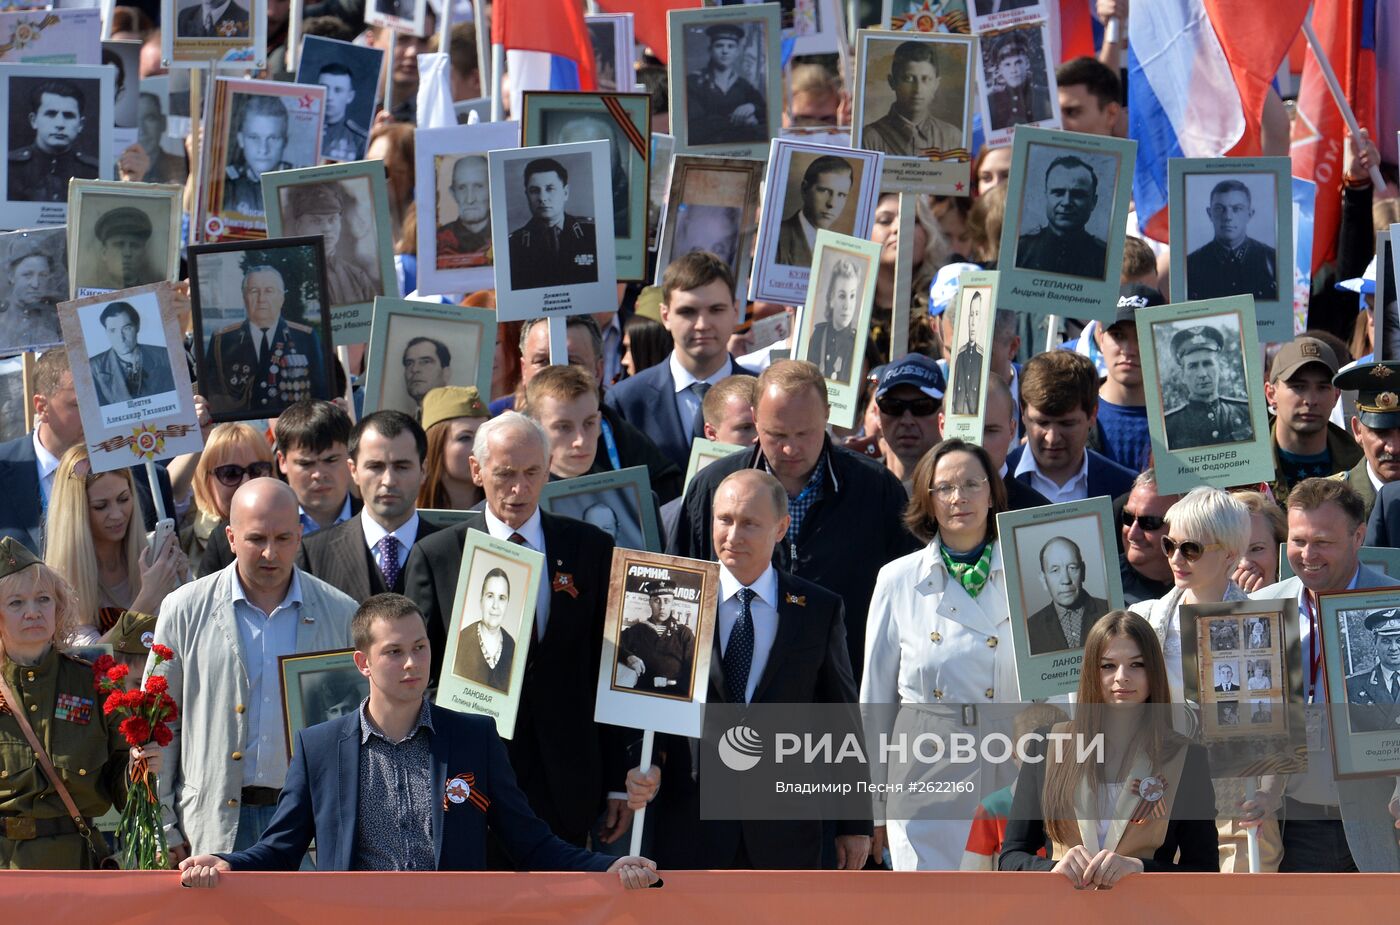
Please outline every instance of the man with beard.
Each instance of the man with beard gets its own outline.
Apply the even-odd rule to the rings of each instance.
[[[1168,448],[1174,451],[1252,440],[1254,435],[1248,401],[1221,397],[1219,393],[1219,357],[1224,345],[1224,337],[1217,328],[1203,325],[1179,330],[1172,338],[1172,351],[1182,372],[1182,379],[1187,391],[1187,402],[1166,412],[1164,420]]]
[[[1400,369],[1400,361],[1360,365],[1344,371],[1334,378],[1333,383],[1340,391],[1356,390],[1356,407],[1350,421],[1351,434],[1364,453],[1363,459],[1345,473],[1333,476],[1347,482],[1363,500],[1368,519],[1383,486],[1400,479],[1400,385],[1394,384],[1393,378]]]
[[[147,249],[152,233],[152,223],[147,213],[137,207],[123,206],[103,214],[96,223],[94,232],[99,244],[97,269],[77,284],[80,289],[119,290],[160,281],[166,274],[151,263]]]
[[[330,62],[320,68],[315,81],[326,88],[326,96],[322,145],[322,157],[336,161],[353,161],[364,157],[368,141],[368,131],[348,117],[348,107],[355,100],[354,77],[349,67],[339,62]]]
[[[853,182],[853,170],[849,161],[833,155],[824,155],[816,158],[805,170],[800,188],[801,206],[781,223],[778,237],[777,264],[806,267],[811,264],[817,230],[833,228],[844,212]]]
[[[65,80],[43,80],[30,93],[28,123],[35,133],[33,143],[12,150],[8,156],[8,200],[13,201],[40,202],[66,202],[69,179],[97,179],[99,170],[97,159],[77,150],[85,125],[85,100],[82,92],[75,83]]]
[[[670,581],[656,580],[645,584],[641,591],[648,596],[649,620],[631,625],[621,633],[619,640],[620,662],[637,674],[636,690],[689,699],[695,647],[695,636],[691,629],[676,619],[674,611],[675,587]]]
[[[1106,277],[1107,243],[1085,229],[1096,208],[1099,180],[1091,165],[1075,155],[1061,155],[1052,160],[1045,174],[1045,222],[1039,230],[1019,236],[1014,264],[1016,268],[1056,274],[1101,279]]]
[[[248,95],[236,133],[239,154],[237,160],[227,166],[222,201],[223,211],[256,216],[264,215],[261,181],[264,172],[290,169],[297,166],[283,159],[288,133],[288,113],[280,97],[272,96]]]
[[[5,330],[4,345],[6,349],[54,345],[62,342],[56,306],[60,294],[55,290],[54,276],[55,260],[44,247],[45,243],[52,240],[49,235],[38,237],[19,237],[11,247],[6,273],[9,292],[0,304],[0,329]]]
[[[1067,537],[1054,537],[1042,547],[1039,557],[1042,582],[1052,601],[1030,617],[1028,623],[1030,652],[1034,655],[1082,647],[1090,629],[1109,609],[1107,601],[1093,597],[1084,587],[1085,565],[1079,546]]]
[[[432,389],[447,386],[450,382],[451,352],[445,343],[432,338],[420,336],[411,339],[405,347],[402,358],[405,388],[417,407],[421,408],[424,396]]]
[[[329,301],[333,307],[369,302],[382,293],[370,273],[357,263],[353,243],[345,239],[344,213],[350,202],[341,184],[336,182],[295,185],[288,190],[285,208],[286,225],[296,235],[323,235]]]
[[[839,258],[832,267],[827,290],[825,320],[814,325],[807,357],[821,369],[824,378],[849,385],[855,376],[855,368],[859,361],[856,348],[857,320],[861,282],[860,275],[851,259]]]
[[[486,158],[481,155],[468,155],[458,159],[453,166],[449,191],[459,213],[456,219],[437,228],[436,244],[438,269],[443,270],[488,265],[491,261],[491,242],[488,168]]]

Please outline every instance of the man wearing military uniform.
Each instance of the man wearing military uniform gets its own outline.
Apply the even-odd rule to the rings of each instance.
[[[1350,675],[1346,678],[1347,700],[1353,707],[1350,711],[1352,731],[1400,731],[1400,610],[1388,609],[1369,613],[1364,620],[1365,628],[1372,632],[1377,654],[1377,664],[1370,670]]]
[[[297,235],[323,235],[329,299],[332,307],[369,302],[382,292],[371,274],[357,263],[353,243],[341,250],[344,228],[343,212],[347,206],[347,196],[339,181],[294,185],[287,191],[286,224]]]
[[[441,270],[490,265],[492,261],[488,170],[486,158],[481,155],[467,155],[458,159],[453,166],[450,193],[457,207],[458,218],[437,228],[437,267]]]
[[[525,191],[532,217],[524,226],[510,233],[508,241],[512,287],[518,290],[596,282],[598,278],[596,232],[592,218],[569,215],[565,212],[569,191],[567,170],[557,161],[549,157],[529,161],[524,172]]]
[[[1088,163],[1073,155],[1058,156],[1050,163],[1045,176],[1046,224],[1035,233],[1020,235],[1015,258],[1015,268],[1104,280],[1107,276],[1107,243],[1085,229],[1097,203],[1098,181],[1096,173]]]
[[[147,250],[148,242],[152,235],[152,222],[144,210],[132,206],[122,206],[105,213],[96,222],[94,232],[99,244],[96,267],[77,281],[77,289],[120,290],[159,281],[165,278],[166,274],[152,265]]]
[[[57,292],[54,270],[62,258],[61,253],[51,255],[45,248],[45,242],[54,242],[56,235],[16,235],[11,246],[6,271],[9,292],[0,303],[0,331],[4,331],[1,346],[5,349],[44,347],[62,343],[62,338],[56,305],[66,294]]]
[[[984,357],[983,350],[975,339],[979,324],[982,297],[980,292],[974,291],[969,301],[967,325],[967,341],[959,350],[953,364],[954,380],[951,398],[951,413],[959,415],[975,415],[978,407]]]
[[[134,178],[123,173],[123,179],[138,179],[143,182],[183,184],[187,180],[188,168],[184,156],[168,154],[160,145],[167,129],[167,120],[161,109],[159,99],[154,93],[141,92],[138,99],[138,123],[137,146],[145,156],[144,169]]]
[[[99,168],[96,158],[77,150],[84,128],[85,99],[79,86],[67,80],[44,80],[29,95],[29,124],[35,133],[33,143],[12,150],[8,156],[8,200],[13,201],[42,202],[67,202],[69,179],[97,179]]]
[[[355,161],[363,158],[367,147],[368,131],[348,117],[348,107],[355,99],[353,72],[341,62],[330,62],[320,68],[315,81],[326,88],[326,98],[322,144],[321,151],[323,158],[336,161]]]
[[[248,10],[234,0],[203,0],[181,11],[177,18],[176,36],[182,38],[233,38],[249,36],[250,21]]]
[[[1031,54],[1024,38],[1014,33],[1003,39],[993,53],[995,73],[1000,85],[987,95],[991,129],[995,131],[1018,125],[1039,122],[1050,118],[1053,113],[1048,89],[1033,79],[1030,68]]]
[[[758,89],[738,72],[737,66],[744,29],[737,24],[721,23],[705,28],[710,43],[708,64],[699,71],[687,74],[687,125],[689,143],[704,145],[765,142],[769,139],[765,99]]]
[[[330,393],[322,347],[316,332],[310,327],[288,321],[281,316],[286,287],[279,271],[269,265],[248,268],[241,288],[248,319],[218,330],[209,340],[206,363],[210,381],[201,385],[213,411],[255,411],[271,417],[298,400],[312,398],[329,399]]]
[[[1363,500],[1368,519],[1382,485],[1400,480],[1400,361],[1359,365],[1343,371],[1334,378],[1333,383],[1340,391],[1356,390],[1355,412],[1350,419],[1351,434],[1363,451],[1363,458],[1350,469],[1331,477],[1347,482]]]
[[[689,699],[695,648],[695,637],[692,630],[676,619],[672,610],[675,588],[669,581],[658,580],[644,584],[641,592],[648,595],[650,614],[648,621],[633,624],[622,632],[619,639],[622,663],[638,674],[636,690]]]
[[[1171,349],[1182,371],[1182,379],[1187,391],[1187,402],[1166,412],[1165,426],[1168,449],[1175,451],[1253,440],[1254,432],[1248,401],[1221,397],[1219,393],[1219,357],[1224,345],[1224,337],[1216,328],[1203,325],[1179,330],[1172,338]]]
[[[936,99],[941,77],[936,51],[926,42],[906,41],[896,47],[887,80],[894,93],[894,100],[885,115],[864,127],[860,143],[863,148],[898,156],[927,157],[965,147],[961,129],[933,115],[932,108]]]
[[[261,180],[262,173],[307,165],[295,165],[282,158],[287,139],[288,119],[286,108],[280,97],[248,95],[236,134],[239,150],[238,160],[227,165],[222,200],[222,211],[259,216],[264,214]]]
[[[1244,183],[1234,178],[1220,181],[1212,190],[1207,214],[1214,228],[1214,240],[1188,254],[1186,280],[1188,299],[1195,300],[1251,293],[1257,302],[1278,300],[1278,264],[1276,250],[1247,235],[1248,225],[1254,214],[1250,191]]]

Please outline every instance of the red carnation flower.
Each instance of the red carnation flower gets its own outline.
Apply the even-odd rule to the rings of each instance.
[[[163,722],[159,722],[153,728],[152,732],[154,740],[158,746],[163,748],[169,745],[173,739],[173,734],[169,726]]]
[[[109,668],[106,672],[106,678],[113,683],[120,683],[126,678],[130,670],[128,666],[124,664],[119,664]]]
[[[113,693],[106,698],[103,705],[103,709],[104,715],[111,715],[123,706],[123,699],[119,693]]]
[[[173,660],[175,656],[174,652],[169,647],[159,644],[151,646],[153,652],[155,653],[159,660]]]
[[[129,744],[133,746],[143,746],[151,740],[151,725],[144,717],[134,716],[128,718],[121,723],[119,729]]]
[[[93,666],[95,678],[99,680],[112,668],[117,664],[111,655],[103,654],[98,657]]]
[[[168,689],[168,680],[163,676],[157,675],[153,675],[146,681],[145,688],[147,692],[157,694],[164,694]]]

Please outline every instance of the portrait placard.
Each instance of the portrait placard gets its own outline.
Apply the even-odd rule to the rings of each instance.
[[[115,69],[104,66],[65,66],[31,63],[0,66],[0,112],[9,116],[0,120],[5,158],[0,160],[6,199],[0,211],[0,229],[8,230],[65,224],[68,216],[68,184],[71,179],[113,179],[115,156],[112,143]]]
[[[30,63],[48,65],[104,65],[101,52],[102,18],[98,8],[73,9],[50,9],[0,12],[0,63]]]
[[[635,46],[633,13],[593,13],[584,15],[585,23],[592,44],[595,67],[595,80],[597,91],[605,93],[626,92],[631,91],[635,82],[634,64],[636,52]]]
[[[1389,588],[1351,591],[1318,595],[1319,622],[1321,626],[1335,775],[1338,780],[1393,775],[1400,771],[1400,698],[1387,682],[1400,668],[1400,590]]]
[[[393,259],[392,218],[389,205],[386,174],[381,161],[372,160],[270,172],[261,179],[269,237],[323,235],[331,319],[331,344],[337,346],[364,343],[368,338],[374,299],[399,292]]]
[[[1393,578],[1400,580],[1400,548],[1363,546],[1358,549],[1358,562],[1376,569]],[[1281,581],[1296,575],[1287,557],[1285,546],[1280,543],[1278,580]]]
[[[872,228],[884,157],[882,153],[775,139],[771,145],[764,185],[765,191],[748,299],[800,306],[806,299],[817,231],[825,230],[867,240]]]
[[[493,265],[498,321],[508,321],[586,313],[616,302],[616,271],[612,200],[612,157],[607,141],[595,140],[488,152],[492,249],[501,256]]]
[[[757,213],[764,167],[763,162],[741,158],[721,158],[693,155],[678,155],[674,158],[657,254],[655,284],[659,286],[666,267],[677,258],[696,250],[704,250],[716,254],[729,265],[736,281],[747,280],[757,225]]]
[[[162,65],[167,68],[200,68],[207,67],[252,70],[260,70],[266,66],[267,25],[268,19],[267,0],[161,0],[161,22],[167,25],[161,34]]]
[[[998,272],[974,271],[961,274],[953,308],[953,342],[948,377],[948,389],[943,406],[943,437],[961,439],[981,446],[983,439],[987,390],[997,302]]]
[[[171,84],[180,75],[189,76],[188,70],[140,79],[139,89],[136,143],[140,145],[149,164],[141,178],[144,182],[185,185],[190,168],[183,148],[183,139],[189,130],[188,93],[174,95],[177,101],[183,97],[185,104],[185,115],[177,115],[172,112]]]
[[[838,0],[779,0],[781,36],[785,43],[792,42],[792,55],[813,55],[837,52],[841,38],[841,30],[845,29],[843,12],[838,8]],[[710,5],[725,6],[755,5],[765,0],[718,0]]]
[[[280,655],[278,663],[286,738],[287,758],[294,758],[294,745],[297,733],[305,728],[345,716],[358,710],[361,704],[369,695],[369,682],[355,664],[352,649]]]
[[[326,91],[325,86],[292,84],[274,81],[215,78],[206,104],[201,172],[197,190],[196,235],[204,243],[266,238],[266,224],[261,177],[268,172],[315,166],[319,164]]]
[[[886,153],[881,190],[964,196],[970,192],[972,159],[970,145],[976,37],[944,33],[915,35],[865,29],[858,31],[853,124],[853,147]]]
[[[169,184],[74,180],[70,186],[69,201],[68,246],[70,293],[75,298],[141,286],[163,280],[175,281],[178,275],[181,219],[181,187]]]
[[[719,581],[719,565],[711,562],[618,548],[613,553],[605,630],[594,717],[596,722],[694,737],[701,735],[713,651]]]
[[[1047,18],[1043,0],[966,0],[967,11],[971,20],[971,28],[974,33],[980,33],[1012,25]]]
[[[691,481],[696,474],[711,464],[735,454],[752,448],[703,438],[695,438],[691,444],[691,449],[684,481],[684,489],[688,489]]]
[[[415,130],[415,201],[419,219],[417,227],[417,281],[419,294],[461,294],[494,286],[490,186],[486,153],[491,150],[513,148],[519,144],[519,126],[512,122],[486,122],[475,124]]]
[[[63,340],[56,305],[69,296],[66,226],[0,233],[0,307],[0,356],[27,351],[38,351],[61,344]]]
[[[384,26],[401,33],[422,37],[427,36],[427,22],[428,4],[427,0],[369,0],[364,9],[364,17],[366,24]]]
[[[1166,493],[1184,492],[1201,485],[1225,487],[1271,480],[1274,470],[1256,329],[1250,295],[1143,308],[1135,314],[1158,489]]]
[[[779,133],[782,112],[780,7],[776,2],[749,6],[668,10],[668,64],[670,127],[676,139],[675,152],[731,157],[763,158],[770,142]]]
[[[1001,240],[999,309],[1092,318],[1110,325],[1115,319],[1137,141],[1022,126],[1015,134],[1005,220]]]
[[[982,128],[985,135],[984,146],[991,147],[1009,146],[1024,126],[1057,129],[1061,124],[1055,69],[1056,64],[1047,20],[1039,19],[980,32],[977,53]],[[1129,173],[1133,158],[1128,157]]]
[[[660,552],[664,544],[660,533],[657,504],[651,489],[649,472],[644,465],[547,482],[540,491],[539,506],[544,511],[585,521],[609,534],[619,548]]]
[[[1171,261],[1170,288],[1180,302],[1247,294],[1252,296],[1260,342],[1278,342],[1292,339],[1293,265],[1291,250],[1293,238],[1291,160],[1287,157],[1253,158],[1173,158],[1168,161],[1171,253],[1187,257]]]
[[[326,93],[321,145],[322,162],[346,162],[364,159],[368,144],[368,135],[376,107],[376,94],[383,66],[384,50],[321,36],[305,35],[297,62],[296,83],[325,86]]]
[[[330,337],[331,322],[321,235],[189,246],[188,255],[197,378],[214,422],[273,418],[298,400],[310,398],[330,400],[337,394]]]
[[[203,445],[172,283],[158,283],[61,303],[58,312],[72,372],[73,383],[93,472],[105,472],[200,451]]]
[[[858,408],[861,380],[882,244],[822,229],[817,232],[805,305],[797,324],[792,356],[816,364],[825,379],[829,405],[829,424],[850,429],[862,409]]]
[[[1007,581],[1008,602],[1012,615],[1026,615],[1011,622],[1020,694],[1026,701],[1072,692],[1078,689],[1084,642],[1090,629],[1104,614],[1123,607],[1123,595],[1115,551],[1117,526],[1110,497],[1101,496],[997,514],[997,529]],[[1067,629],[1060,612],[1080,614],[1079,625]]]
[[[472,529],[467,530],[440,679],[434,703],[447,709],[493,717],[501,738],[513,737],[528,649],[533,635],[541,571],[545,568],[544,555],[528,547],[493,538],[487,533]]]
[[[673,135],[653,132],[651,136],[650,159],[650,173],[648,187],[648,250],[657,251],[667,196],[670,187],[672,166],[675,154],[675,139]]]
[[[447,386],[474,386],[482,396],[490,393],[496,326],[495,313],[488,309],[382,297],[374,301],[372,326],[369,331],[364,398],[364,414],[387,409],[399,410],[418,419],[423,398],[432,388]]]
[[[608,142],[616,272],[618,281],[642,280],[646,271],[648,196],[650,145],[650,95],[645,93],[596,94],[572,92],[563,93],[528,91],[523,94],[522,134],[525,146],[531,147],[600,140]]]
[[[1400,359],[1400,306],[1397,302],[1396,290],[1397,268],[1394,249],[1391,244],[1397,225],[1392,225],[1388,231],[1377,232],[1375,236],[1376,273],[1375,288],[1371,301],[1373,332],[1373,353],[1376,360],[1385,361]]]

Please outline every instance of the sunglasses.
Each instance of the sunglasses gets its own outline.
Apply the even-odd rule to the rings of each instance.
[[[1136,522],[1144,532],[1152,532],[1162,529],[1166,522],[1162,516],[1142,515],[1137,515],[1124,509],[1121,513],[1121,523],[1124,528],[1131,528]]]
[[[1220,544],[1216,543],[1203,545],[1195,541],[1183,541],[1179,543],[1164,535],[1161,540],[1161,546],[1166,557],[1170,559],[1178,549],[1187,561],[1194,563],[1207,551],[1223,548]]]
[[[223,485],[227,487],[235,487],[241,484],[245,478],[251,479],[269,477],[273,474],[272,462],[259,461],[251,464],[246,467],[234,464],[222,465],[214,468],[211,473]]]
[[[938,412],[940,405],[938,400],[925,396],[912,399],[901,399],[885,396],[876,399],[876,405],[881,413],[894,417],[900,417],[907,411],[911,412],[915,417],[925,417],[933,415]]]

